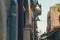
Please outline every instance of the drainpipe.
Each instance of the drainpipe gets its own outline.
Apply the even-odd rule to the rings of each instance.
[[[23,4],[23,0],[18,0],[18,22],[17,20],[18,24],[18,39],[16,40],[23,40],[23,25],[24,27],[23,22],[23,9],[22,11]]]

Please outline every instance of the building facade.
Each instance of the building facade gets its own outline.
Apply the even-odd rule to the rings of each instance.
[[[60,35],[59,37],[60,33],[59,30],[60,32],[60,4],[55,4],[57,5],[52,6],[49,11],[47,17],[47,33],[43,35],[45,35],[46,36],[45,39],[50,40],[60,40]],[[45,36],[43,36],[43,37],[44,37]]]
[[[48,24],[47,29],[52,31],[53,29],[60,26],[60,4],[55,4],[57,5],[52,6],[49,11],[48,14],[47,24],[47,26]]]

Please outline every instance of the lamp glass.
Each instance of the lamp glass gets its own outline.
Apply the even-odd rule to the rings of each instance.
[[[36,9],[40,9],[38,4],[37,6],[36,4]]]

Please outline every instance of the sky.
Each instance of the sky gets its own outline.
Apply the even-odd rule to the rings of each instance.
[[[59,4],[60,2],[60,0],[38,0],[38,3],[41,4],[42,8],[42,12],[40,16],[38,16],[41,21],[37,21],[37,25],[39,30],[38,30],[42,35],[45,31],[46,33],[47,21],[47,15],[50,8],[52,6],[56,4]]]

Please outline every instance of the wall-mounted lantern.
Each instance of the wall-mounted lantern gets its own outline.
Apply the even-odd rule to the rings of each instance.
[[[37,14],[37,15],[41,15],[41,5],[38,4],[38,0],[37,2],[34,6],[35,10]]]

